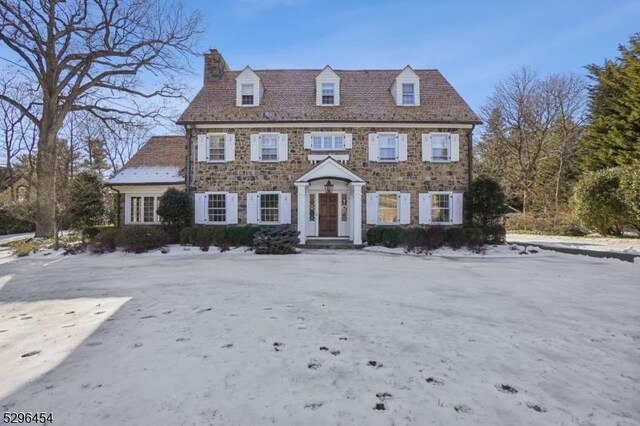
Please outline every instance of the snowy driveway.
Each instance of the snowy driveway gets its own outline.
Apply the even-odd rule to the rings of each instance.
[[[300,255],[271,257],[239,252],[183,254],[177,247],[169,254],[123,255],[33,256],[0,265],[0,400],[3,411],[53,412],[54,425],[263,425],[267,424],[326,425],[480,424],[485,425],[640,425],[640,265],[548,252],[525,256],[447,258],[358,252],[308,252]]]

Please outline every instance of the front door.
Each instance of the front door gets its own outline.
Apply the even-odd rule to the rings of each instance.
[[[338,228],[338,218],[337,214],[338,208],[338,194],[321,193],[319,196],[319,237],[336,237]]]

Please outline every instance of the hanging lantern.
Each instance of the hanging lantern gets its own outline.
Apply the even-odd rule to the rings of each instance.
[[[329,179],[325,185],[324,184],[325,192],[328,193],[332,193],[334,186],[330,180]]]

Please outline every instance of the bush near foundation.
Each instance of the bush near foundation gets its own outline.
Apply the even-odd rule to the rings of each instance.
[[[170,243],[171,239],[167,233],[158,227],[144,226],[126,226],[117,228],[106,228],[100,231],[89,243],[88,247],[91,252],[98,254],[108,252],[112,252],[119,248],[126,252],[141,253],[160,248]]]
[[[407,252],[427,253],[445,246],[455,249],[459,249],[465,246],[476,252],[480,251],[487,241],[504,242],[504,227],[498,225],[492,230],[493,234],[488,235],[479,227],[451,227],[433,226],[428,228],[420,227],[384,227],[374,226],[367,231],[367,241],[369,246],[379,246],[392,247],[403,246]]]
[[[179,241],[181,245],[191,245],[201,247],[201,248],[207,244],[219,247],[224,246],[241,247],[239,246],[253,247],[253,237],[260,228],[252,225],[240,226],[232,225],[230,226],[204,226],[188,227],[181,229]]]
[[[405,238],[405,228],[396,226],[374,226],[367,231],[366,238],[369,245],[374,245],[383,246],[389,248],[394,248],[403,245]]]
[[[296,248],[299,243],[299,231],[290,225],[280,225],[278,226],[269,226],[261,227],[256,233],[253,240],[253,246],[256,254],[292,254],[296,252]]]

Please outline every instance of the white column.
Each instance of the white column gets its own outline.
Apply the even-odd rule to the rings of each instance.
[[[362,182],[353,182],[350,184],[353,188],[353,232],[353,243],[356,245],[362,245],[362,188],[365,184]]]
[[[294,183],[298,190],[297,207],[298,216],[297,214],[297,228],[300,234],[299,237],[301,244],[305,244],[306,240],[306,229],[307,209],[306,196],[307,188],[309,184],[306,182]]]

